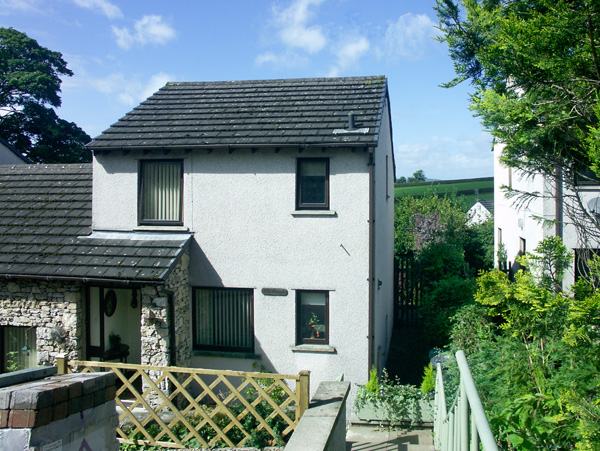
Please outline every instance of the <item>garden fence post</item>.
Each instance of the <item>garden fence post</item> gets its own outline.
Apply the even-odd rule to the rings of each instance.
[[[297,412],[296,421],[299,421],[303,414],[308,409],[310,393],[310,371],[303,370],[299,374],[299,379],[296,385],[296,393],[298,397],[298,407]]]
[[[64,355],[58,355],[56,358],[57,374],[67,374],[68,371],[67,366],[68,362],[66,356]]]

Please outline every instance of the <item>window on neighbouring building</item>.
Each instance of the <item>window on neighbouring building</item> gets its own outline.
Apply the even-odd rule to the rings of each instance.
[[[328,306],[329,300],[329,295],[328,291],[299,290],[296,292],[297,300],[297,344],[309,343],[322,344],[329,344]]]
[[[36,342],[36,329],[32,327],[2,326],[0,332],[1,343],[0,341],[2,360],[1,365],[2,372],[7,372],[36,367],[37,365]]]
[[[296,209],[300,210],[305,209],[329,209],[329,159],[325,158],[306,158],[297,160],[296,189]]]
[[[225,288],[194,288],[193,319],[194,349],[248,352],[254,352],[253,305],[253,289]]]
[[[526,252],[527,251],[526,246],[526,241],[524,238],[520,237],[519,242],[519,255],[524,255]]]
[[[581,249],[575,249],[574,264],[574,278],[575,282],[582,278],[586,278],[590,282],[596,287],[600,286],[600,281],[593,277],[589,265],[589,261],[592,260],[600,255],[600,249],[588,249],[585,248]]]
[[[182,225],[183,160],[148,160],[140,162],[139,195],[139,224],[144,225]]]

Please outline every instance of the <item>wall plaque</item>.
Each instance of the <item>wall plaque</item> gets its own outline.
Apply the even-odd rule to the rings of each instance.
[[[288,291],[287,289],[279,288],[262,288],[261,292],[262,292],[263,295],[268,296],[286,296],[288,295]]]

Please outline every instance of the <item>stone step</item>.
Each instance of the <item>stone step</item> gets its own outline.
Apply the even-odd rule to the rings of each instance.
[[[347,451],[375,451],[391,449],[401,451],[434,451],[433,438],[431,429],[399,430],[378,427],[373,425],[362,425],[352,424],[348,430],[346,435]]]

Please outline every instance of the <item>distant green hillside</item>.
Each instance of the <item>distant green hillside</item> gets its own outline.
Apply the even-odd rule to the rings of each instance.
[[[475,202],[476,198],[483,199],[493,199],[493,177],[488,177],[484,178],[480,178],[440,181],[416,182],[400,184],[395,184],[395,197],[398,198],[406,196],[412,196],[419,197],[428,194],[437,194],[441,195],[454,193],[460,196],[464,196],[466,208],[468,208]],[[474,194],[476,189],[478,190],[478,195]]]

